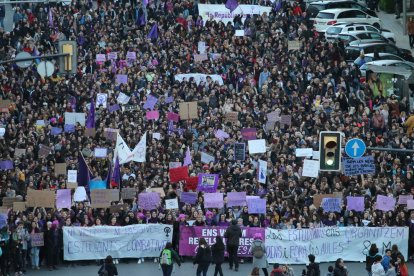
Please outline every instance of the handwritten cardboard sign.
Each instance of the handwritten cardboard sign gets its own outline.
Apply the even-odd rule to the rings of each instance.
[[[124,199],[133,199],[135,198],[137,193],[136,192],[135,188],[122,188],[121,193],[121,198]]]
[[[40,233],[36,233],[30,234],[31,238],[31,246],[34,247],[39,247],[44,246],[44,233],[42,232]]]
[[[181,120],[197,119],[198,117],[197,106],[197,102],[185,102],[179,104],[179,115]]]
[[[54,208],[55,206],[55,191],[43,190],[28,190],[27,195],[27,207],[35,207]]]

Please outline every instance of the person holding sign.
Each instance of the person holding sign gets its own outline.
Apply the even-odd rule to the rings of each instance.
[[[38,245],[33,242],[33,238],[32,237],[31,240],[31,250],[30,254],[31,258],[31,263],[32,269],[40,270],[39,263],[39,253],[40,249],[39,245]],[[29,229],[30,236],[33,237],[35,233],[36,234],[41,233],[41,232],[37,223],[38,222],[33,221],[31,224],[31,229]]]

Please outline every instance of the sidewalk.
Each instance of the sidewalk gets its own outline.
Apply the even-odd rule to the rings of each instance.
[[[377,12],[377,13],[382,22],[382,28],[387,29],[394,33],[395,34],[396,46],[405,49],[410,49],[409,44],[409,40],[408,35],[404,35],[403,31],[402,19],[397,19],[395,18],[395,14],[389,14],[382,11]],[[413,50],[412,51],[414,54]]]

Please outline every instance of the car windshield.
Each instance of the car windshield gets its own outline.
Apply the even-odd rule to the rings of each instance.
[[[334,18],[334,14],[333,13],[319,12],[316,18],[321,19],[332,19]]]
[[[329,34],[337,34],[341,33],[341,32],[343,28],[341,27],[331,27],[327,29],[326,33]]]

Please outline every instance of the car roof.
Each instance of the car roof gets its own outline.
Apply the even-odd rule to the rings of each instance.
[[[359,11],[364,12],[358,9],[350,8],[333,8],[335,9],[330,9],[322,10],[319,12],[335,13],[337,13],[345,11]]]
[[[358,23],[350,23],[342,22],[338,22],[331,26],[340,26],[344,27],[359,26],[372,26],[371,24],[367,23],[360,22]]]
[[[378,60],[376,61],[366,62],[366,64],[371,65],[380,65],[380,66],[393,64],[396,63],[400,63],[405,61],[393,60]]]
[[[375,42],[364,42],[363,40],[361,44],[361,41],[357,40],[357,41],[350,42],[350,45],[348,46],[357,47],[363,47],[377,45],[391,45],[385,42],[379,42],[381,41]]]
[[[332,0],[328,0],[326,1],[315,1],[310,3],[309,5],[316,4],[324,4],[335,3],[344,2],[355,3],[360,4],[356,2],[351,0],[336,0],[338,1]]]
[[[346,32],[341,33],[343,32],[339,33],[342,34],[348,34],[352,35],[365,34],[371,34],[382,35],[376,32],[370,31],[348,31]]]
[[[381,57],[384,56],[393,56],[397,58],[401,58],[393,54],[389,53],[384,53],[382,52],[377,54]],[[364,54],[364,56],[371,57],[375,56],[374,55],[374,53],[366,53],[368,54]]]

